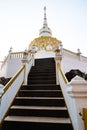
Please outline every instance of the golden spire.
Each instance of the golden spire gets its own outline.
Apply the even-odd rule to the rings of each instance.
[[[50,29],[47,24],[46,11],[46,6],[44,6],[44,17],[43,26],[40,30],[39,35],[42,36],[51,36],[52,34]]]
[[[46,27],[47,26],[47,22],[46,13],[46,5],[44,8],[44,18],[43,27]]]
[[[40,37],[36,38],[29,44],[29,49],[31,50],[34,46],[36,49],[37,50],[44,50],[49,51],[47,50],[54,51],[55,51],[61,43],[61,41],[56,39],[57,38],[53,38],[52,35],[50,28],[48,27],[46,15],[46,7],[44,7],[44,14],[43,23],[43,27],[40,29],[39,34]]]

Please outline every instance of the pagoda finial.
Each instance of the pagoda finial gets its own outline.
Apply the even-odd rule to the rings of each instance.
[[[44,18],[43,27],[46,27],[47,26],[47,22],[46,13],[46,6],[44,6]]]
[[[46,15],[46,6],[44,6],[44,15],[43,26],[40,30],[39,35],[42,36],[51,36],[52,34],[52,33],[49,27],[48,27]]]
[[[44,11],[46,11],[46,6],[44,6]]]
[[[44,6],[44,20],[46,17],[46,6]]]

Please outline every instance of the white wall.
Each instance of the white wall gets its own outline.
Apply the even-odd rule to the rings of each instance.
[[[6,75],[6,79],[8,76],[8,78],[13,76],[20,68],[22,65],[22,61],[21,60],[23,59],[19,58],[12,58],[14,59],[9,59],[7,66]]]
[[[7,60],[6,62],[1,64],[0,69],[0,77],[6,77],[7,64]],[[2,67],[2,65],[3,65],[3,66]]]
[[[64,72],[65,73],[71,70],[72,69],[78,69],[83,72],[87,73],[87,57],[85,57],[81,56],[81,57],[75,53],[72,52],[68,50],[63,49],[61,64],[62,69]],[[13,76],[18,70],[21,66],[22,65],[22,61],[21,61],[23,57],[24,56],[19,57],[17,56],[13,56],[15,57],[8,57],[8,58],[5,64],[1,70],[0,71],[0,77],[5,76],[3,77],[8,77],[8,78]],[[37,51],[39,52],[35,53],[35,57],[34,55],[35,59],[45,58],[54,57],[55,57],[55,52],[42,50],[43,51]],[[18,55],[15,51],[15,55],[17,54]]]
[[[78,69],[83,72],[87,73],[87,58],[82,56],[77,55],[79,54],[72,53],[69,51],[64,50],[63,53],[61,64],[62,68],[64,72],[65,73],[71,70],[72,69]]]
[[[55,52],[48,51],[42,50],[40,52],[39,50],[36,54],[35,52],[35,59],[44,58],[55,57]]]

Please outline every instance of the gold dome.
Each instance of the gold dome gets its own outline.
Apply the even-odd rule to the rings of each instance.
[[[57,38],[55,38],[48,36],[42,36],[37,38],[36,38],[31,42],[29,46],[29,50],[30,50],[34,47],[38,50],[53,50],[53,51],[57,48],[58,48],[59,45],[61,45],[61,41],[56,39]]]
[[[29,50],[35,49],[36,50],[49,50],[54,51],[61,45],[61,41],[56,39],[57,38],[52,37],[52,32],[50,28],[48,27],[46,15],[46,7],[44,7],[44,13],[43,26],[40,30],[39,33],[39,37],[34,39],[29,45]]]

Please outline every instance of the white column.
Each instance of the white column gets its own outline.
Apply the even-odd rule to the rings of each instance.
[[[25,50],[23,54],[22,64],[25,66],[24,75],[24,85],[27,85],[27,73],[26,72],[27,68],[26,70],[28,59],[28,52]]]
[[[55,57],[56,69],[56,82],[57,86],[59,83],[58,78],[59,80],[58,75],[58,66],[56,65],[60,64],[61,65],[62,56],[61,51],[62,50],[58,49],[56,50],[55,51]]]

